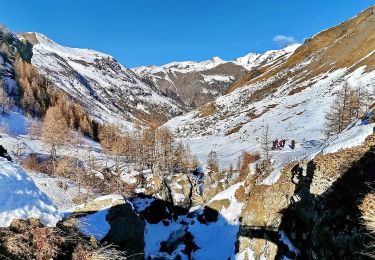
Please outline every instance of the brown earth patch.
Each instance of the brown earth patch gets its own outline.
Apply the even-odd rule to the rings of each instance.
[[[199,108],[198,109],[198,114],[194,117],[198,117],[202,118],[207,117],[213,114],[217,109],[215,102],[209,102],[209,103]]]

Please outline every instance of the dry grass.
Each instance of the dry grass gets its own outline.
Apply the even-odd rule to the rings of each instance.
[[[371,147],[375,145],[375,133],[366,138],[365,142],[359,146],[350,148],[333,153],[322,155],[317,155],[314,160],[316,166],[319,171],[324,172],[324,176],[329,177],[337,177],[337,173],[343,173],[347,171],[351,167],[355,161],[359,160],[363,154],[367,152]]]
[[[60,234],[53,229],[44,227],[40,227],[33,230],[33,232],[32,241],[35,248],[36,255],[36,259],[40,259],[41,260],[46,259],[50,259],[55,257],[60,253],[61,247],[65,240]]]
[[[235,197],[238,202],[245,202],[247,199],[249,194],[246,193],[246,189],[244,185],[243,185],[237,189],[235,193]]]
[[[211,115],[215,112],[216,112],[217,108],[215,102],[209,102],[209,103],[199,108],[198,107],[198,112],[196,116],[202,118],[207,117]]]
[[[44,160],[40,158],[38,158],[37,154],[33,154],[33,153],[29,155],[24,159],[22,160],[21,164],[26,170],[38,172],[42,172],[48,174],[52,174],[53,172],[53,168],[52,161],[48,160]]]
[[[250,71],[242,77],[236,81],[228,88],[227,93],[230,93],[236,89],[241,87],[251,80],[252,80],[258,77],[264,73],[265,69],[266,68],[255,68]]]
[[[237,132],[241,129],[242,125],[241,123],[240,125],[238,125],[231,129],[226,132],[225,131],[225,136],[227,136]]]
[[[125,252],[122,252],[118,250],[113,246],[110,245],[101,247],[94,250],[90,247],[86,245],[80,244],[74,249],[74,251],[72,255],[72,260],[120,260],[127,259],[126,254]]]
[[[84,236],[77,231],[76,226],[70,219],[66,220],[58,225],[58,227],[44,227],[37,218],[27,220],[14,220],[9,228],[0,228],[0,259],[18,259],[33,260],[62,259],[85,260],[114,260],[127,259],[126,252],[121,251],[112,245],[102,245],[95,239]]]
[[[266,108],[264,110],[257,114],[253,112],[250,112],[246,115],[252,120],[253,120],[257,118],[258,118],[270,110]]]
[[[253,70],[251,71],[232,85],[227,92],[231,92],[238,88],[252,84],[268,80],[273,78],[276,83],[273,87],[273,83],[266,85],[263,90],[259,90],[252,99],[256,99],[260,96],[267,92],[272,93],[272,89],[279,86],[288,79],[293,77],[295,82],[302,82],[312,79],[325,72],[342,68],[350,68],[351,72],[362,66],[367,65],[366,70],[369,71],[375,69],[375,55],[373,54],[363,59],[367,55],[375,48],[375,32],[373,29],[375,25],[375,21],[373,18],[373,7],[370,7],[352,19],[322,32],[318,34],[314,37],[306,40],[304,44],[297,49],[288,59],[279,66],[272,68],[256,68],[262,73],[257,73],[255,78]],[[305,59],[312,57],[315,58],[309,63],[299,67],[297,65],[302,63]],[[291,91],[291,95],[303,90],[298,88]],[[292,71],[291,68],[297,68]]]
[[[240,179],[241,181],[246,179],[249,173],[249,167],[250,163],[253,163],[257,161],[261,158],[260,154],[256,153],[251,153],[246,151],[242,153],[241,160],[240,175]]]
[[[211,202],[208,206],[210,208],[215,210],[219,212],[221,210],[224,208],[228,208],[230,205],[230,200],[228,199],[223,199],[221,200],[216,200]]]
[[[32,219],[28,221],[20,220],[15,220],[11,223],[10,230],[13,231],[4,230],[0,230],[1,237],[0,242],[6,249],[11,254],[22,259],[38,259],[36,260],[53,259],[59,255],[62,244],[66,241],[56,229],[43,227],[38,220]]]
[[[299,93],[305,89],[309,87],[307,86],[300,86],[302,87],[297,87],[291,90],[288,94],[289,96]]]
[[[375,193],[370,193],[372,194],[369,194],[365,197],[360,206],[360,209],[362,213],[363,219],[365,224],[371,232],[375,235]]]
[[[375,190],[374,192],[367,195],[363,200],[360,206],[359,207],[361,211],[364,225],[366,226],[370,233],[369,235],[371,239],[370,243],[367,245],[367,249],[364,253],[364,254],[372,259],[375,259]]]

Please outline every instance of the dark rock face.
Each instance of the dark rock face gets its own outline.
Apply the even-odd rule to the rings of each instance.
[[[177,216],[185,215],[188,213],[188,209],[177,206],[170,202],[161,200],[154,200],[149,206],[140,212],[139,213],[147,222],[152,224],[156,224],[162,221],[163,221],[164,225],[169,225],[169,220],[175,220],[179,217]],[[151,196],[144,196],[144,195],[141,197],[147,197],[151,198]]]
[[[33,55],[32,48],[32,44],[28,41],[22,41],[18,38],[16,34],[12,33],[4,26],[0,26],[0,45],[4,45],[8,51],[11,56],[15,55],[17,53],[22,59],[23,60],[27,62],[31,62],[31,59]]]
[[[121,250],[125,251],[129,255],[140,255],[139,259],[143,259],[144,247],[144,234],[145,224],[143,220],[134,212],[132,206],[128,203],[120,205],[111,208],[108,213],[106,217],[107,222],[109,223],[111,227],[109,233],[101,240],[104,242],[112,243],[119,246]]]
[[[71,216],[72,219],[83,217],[108,209],[105,221],[110,225],[110,229],[104,238],[100,242],[104,244],[111,244],[116,246],[121,252],[125,252],[127,256],[131,255],[135,257],[135,259],[143,259],[144,253],[144,239],[145,223],[143,219],[134,211],[133,207],[126,199],[119,195],[115,195],[111,196],[105,196],[94,200],[87,203],[83,206],[76,208],[74,213]]]
[[[243,211],[238,243],[238,252],[244,252],[243,248],[251,248],[255,254],[260,254],[264,247],[254,247],[254,241],[271,241],[274,248],[268,257],[272,258],[281,259],[285,256],[291,259],[368,259],[366,255],[366,247],[371,241],[370,230],[364,225],[360,209],[360,205],[366,195],[374,193],[371,188],[375,183],[375,135],[370,135],[363,145],[339,151],[335,153],[316,156],[313,160],[292,163],[286,167],[278,182],[270,187],[256,186],[252,188],[248,199],[249,203]],[[286,246],[285,236],[294,247]],[[266,223],[270,215],[272,220],[276,225]],[[287,204],[283,204],[283,194],[286,194]],[[272,201],[278,204],[273,205]]]
[[[6,158],[8,161],[12,161],[12,160],[6,149],[1,145],[0,146],[0,157]]]
[[[339,178],[338,178],[328,190],[319,196],[315,196],[309,192],[311,181],[305,181],[306,178],[311,180],[316,169],[311,161],[307,166],[307,174],[304,178],[301,183],[297,185],[295,193],[299,194],[301,200],[291,205],[282,212],[283,216],[281,228],[289,233],[294,240],[297,247],[301,249],[301,259],[366,259],[366,257],[359,252],[364,252],[364,247],[368,242],[369,236],[366,235],[366,230],[361,220],[361,213],[358,207],[364,196],[372,191],[370,187],[375,184],[375,147],[372,147]]]

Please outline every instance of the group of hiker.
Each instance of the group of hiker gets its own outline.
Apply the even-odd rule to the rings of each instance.
[[[282,139],[278,140],[279,139],[275,139],[272,143],[272,150],[281,150],[285,147],[286,139]],[[295,140],[291,140],[291,144],[288,146],[292,149],[296,148],[295,147]]]

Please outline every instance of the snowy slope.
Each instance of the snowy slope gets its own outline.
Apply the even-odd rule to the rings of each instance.
[[[338,91],[347,83],[354,88],[360,86],[374,94],[375,84],[374,57],[375,43],[366,39],[373,38],[374,14],[370,8],[352,19],[321,33],[308,40],[296,50],[289,58],[254,76],[249,74],[232,86],[230,93],[215,100],[216,109],[212,114],[202,118],[196,110],[186,115],[172,119],[165,125],[172,128],[178,137],[190,144],[193,152],[197,153],[201,161],[205,162],[210,150],[216,150],[220,156],[221,165],[226,167],[238,157],[243,150],[261,152],[261,139],[264,127],[268,124],[273,139],[287,138],[289,144],[291,140],[297,141],[297,147],[293,150],[288,147],[281,150],[271,152],[271,159],[275,170],[264,183],[271,184],[276,180],[280,169],[290,161],[307,158],[324,148],[325,138],[323,134],[326,113],[329,109]]]
[[[83,105],[88,111],[101,121],[112,122],[119,122],[120,120],[126,125],[126,121],[131,121],[141,113],[159,112],[169,117],[180,113],[180,109],[172,103],[174,102],[167,98],[140,80],[134,73],[117,62],[113,57],[96,51],[85,49],[70,48],[62,46],[49,39],[44,35],[36,33],[28,33],[23,35],[34,44],[33,51],[32,63],[55,84]]]
[[[13,219],[39,218],[45,224],[51,226],[55,225],[58,220],[62,217],[57,211],[47,196],[39,190],[33,181],[21,167],[14,163],[9,162],[2,158],[0,158],[0,227],[4,227],[9,226]]]
[[[189,143],[192,150],[197,155],[201,162],[206,162],[208,153],[212,150],[217,151],[221,165],[227,168],[232,162],[235,166],[235,161],[243,151],[262,152],[261,139],[264,127],[269,124],[272,138],[286,138],[288,145],[292,139],[297,141],[296,149],[292,150],[288,146],[281,150],[271,152],[271,159],[276,170],[271,176],[277,177],[280,169],[291,161],[307,158],[321,150],[325,142],[324,129],[324,115],[329,109],[334,97],[334,93],[342,87],[344,77],[356,84],[362,84],[370,90],[375,87],[375,72],[362,74],[363,68],[344,76],[347,70],[340,70],[321,75],[311,87],[293,95],[288,95],[288,91],[294,85],[290,84],[283,85],[274,93],[257,102],[246,103],[246,98],[264,83],[256,84],[235,91],[216,100],[217,111],[208,117],[203,118],[197,117],[197,110],[183,116],[175,118],[166,123],[182,141]],[[241,126],[237,132],[227,135],[228,131],[237,126]],[[266,181],[270,184],[275,181],[272,177]]]
[[[369,8],[354,18],[320,33],[309,39],[295,50],[289,57],[259,71],[259,74],[253,74],[254,70],[232,85],[229,94],[220,97],[215,100],[215,111],[204,117],[199,116],[199,111],[193,111],[185,115],[174,118],[166,123],[181,140],[190,144],[192,151],[196,153],[202,162],[206,162],[208,153],[212,150],[218,151],[221,166],[227,167],[237,159],[244,150],[255,152],[262,152],[261,139],[265,125],[269,126],[272,139],[286,138],[288,145],[291,140],[295,140],[297,144],[294,150],[288,147],[271,152],[271,160],[275,170],[271,174],[264,182],[270,184],[277,180],[281,168],[291,161],[308,158],[322,150],[331,151],[323,133],[325,122],[325,115],[332,103],[338,91],[347,83],[354,88],[359,86],[375,95],[375,43],[372,39],[375,35],[373,30],[375,22],[373,9]],[[355,131],[346,143],[351,144],[357,143],[365,137],[370,131],[367,129]],[[360,136],[357,141],[352,141],[356,134]],[[333,147],[340,147],[337,143]]]

